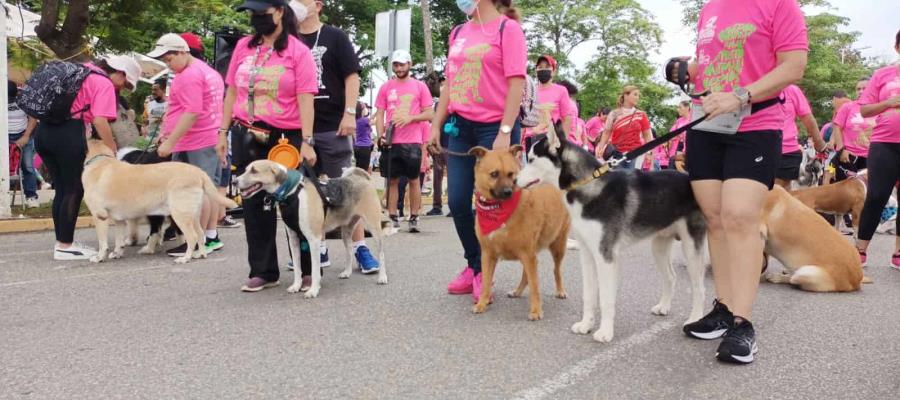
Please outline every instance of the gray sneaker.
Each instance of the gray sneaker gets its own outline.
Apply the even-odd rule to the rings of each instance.
[[[418,215],[411,215],[409,218],[408,222],[409,226],[409,232],[412,233],[419,233],[420,231],[417,225],[418,225]]]
[[[242,286],[241,290],[244,292],[257,292],[269,288],[278,286],[281,283],[278,281],[271,282],[258,277],[252,277]]]

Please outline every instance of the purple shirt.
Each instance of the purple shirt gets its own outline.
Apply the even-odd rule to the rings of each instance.
[[[361,117],[357,119],[357,126],[356,137],[355,141],[354,146],[359,147],[369,147],[373,145],[371,134],[371,126],[367,117]]]

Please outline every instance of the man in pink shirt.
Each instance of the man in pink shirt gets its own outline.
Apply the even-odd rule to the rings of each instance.
[[[556,60],[550,55],[542,55],[537,59],[535,69],[539,83],[537,87],[537,101],[540,106],[547,106],[552,108],[550,112],[551,118],[551,123],[561,125],[564,132],[570,132],[574,120],[573,115],[577,114],[573,109],[567,88],[551,81],[558,71],[558,65]],[[526,152],[530,149],[533,135],[545,134],[549,128],[543,124],[536,127],[525,130],[525,142]]]
[[[375,104],[377,111],[375,119],[378,137],[377,142],[383,149],[380,163],[382,175],[389,180],[388,201],[388,213],[394,228],[399,228],[399,220],[397,203],[400,178],[405,177],[409,183],[410,202],[409,231],[413,233],[419,232],[417,225],[419,211],[421,207],[421,193],[420,170],[425,150],[425,129],[430,130],[429,122],[433,115],[433,99],[426,85],[410,76],[411,56],[407,50],[398,50],[393,53],[391,60],[395,78],[385,83],[379,90]]]
[[[171,85],[168,106],[160,134],[160,144],[157,151],[161,157],[172,156],[172,160],[188,163],[198,167],[208,174],[215,184],[221,179],[221,171],[225,161],[225,154],[218,154],[216,148],[219,138],[218,130],[222,120],[224,89],[224,83],[220,75],[202,61],[193,57],[186,41],[178,34],[170,33],[163,36],[157,41],[155,49],[147,55],[162,60],[176,75]],[[201,215],[201,223],[205,228],[207,251],[216,251],[225,246],[219,239],[216,230],[219,216],[222,211],[208,199],[204,199]],[[167,251],[170,256],[177,257],[183,256],[188,251],[194,251],[183,245]]]
[[[776,175],[775,183],[789,190],[790,181],[798,179],[802,157],[802,151],[798,139],[798,130],[795,120],[799,118],[806,130],[808,135],[812,137],[817,151],[822,151],[826,146],[808,101],[800,88],[792,83],[781,92],[785,101],[783,105],[784,117],[784,124],[782,132],[782,155]]]

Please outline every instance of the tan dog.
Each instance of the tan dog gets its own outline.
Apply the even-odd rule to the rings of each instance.
[[[866,197],[866,171],[862,170],[857,176],[832,184],[791,191],[790,193],[808,207],[820,213],[835,215],[835,227],[839,232],[844,224],[843,215],[850,213],[855,236],[857,234],[860,216]]]
[[[520,297],[527,284],[530,290],[530,307],[528,319],[534,321],[543,317],[537,268],[539,250],[550,249],[554,262],[554,273],[556,284],[556,297],[562,299],[568,297],[562,285],[561,264],[565,254],[570,223],[568,213],[562,199],[563,195],[559,189],[551,185],[542,184],[528,189],[519,189],[515,182],[520,169],[519,160],[523,146],[516,145],[507,150],[490,151],[482,147],[475,147],[469,153],[477,158],[475,169],[475,188],[480,197],[478,206],[481,210],[488,204],[495,204],[499,201],[518,198],[518,205],[499,228],[489,233],[482,229],[483,218],[489,218],[479,210],[476,220],[476,233],[481,246],[483,274],[482,289],[479,300],[472,310],[477,314],[485,311],[491,298],[493,276],[498,260],[519,260],[523,265],[522,279],[516,289],[508,293],[508,297]]]
[[[774,283],[789,283],[807,291],[824,292],[842,292],[859,290],[861,284],[864,280],[860,259],[854,246],[814,211],[779,186],[775,186],[768,194],[764,205],[761,228],[761,232],[765,241],[765,251],[777,259],[785,266],[787,274],[767,272],[766,279]]]
[[[106,258],[115,259],[122,257],[125,241],[125,224],[121,222],[151,215],[169,215],[182,230],[189,250],[200,244],[197,256],[205,258],[204,232],[199,220],[203,198],[207,196],[215,202],[230,208],[238,206],[233,201],[220,194],[211,179],[201,169],[185,163],[171,162],[149,165],[134,165],[117,160],[112,150],[98,140],[88,140],[88,149],[82,179],[85,192],[84,200],[92,215],[99,242],[98,254],[92,258],[92,262],[103,262]],[[108,229],[111,221],[120,222],[115,247],[111,253],[108,247]],[[195,255],[188,251],[184,256],[176,259],[175,263],[186,263]]]

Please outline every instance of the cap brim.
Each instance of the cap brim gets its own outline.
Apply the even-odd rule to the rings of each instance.
[[[159,58],[168,52],[169,52],[169,50],[165,48],[158,48],[146,54],[148,57],[156,59]]]
[[[264,11],[269,10],[267,9],[274,6],[270,3],[266,2],[252,1],[247,1],[235,8],[236,11],[240,11],[251,10],[257,12]]]

